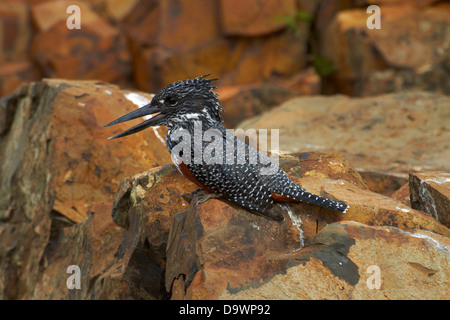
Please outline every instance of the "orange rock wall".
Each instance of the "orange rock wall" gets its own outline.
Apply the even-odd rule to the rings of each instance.
[[[221,86],[249,84],[292,78],[313,66],[324,82],[324,92],[341,92],[352,95],[364,95],[395,91],[412,86],[433,90],[448,92],[448,62],[449,53],[448,38],[450,5],[442,1],[351,0],[339,1],[317,0],[198,0],[194,1],[184,0],[5,0],[0,3],[0,96],[11,93],[20,83],[50,77],[86,80],[100,80],[153,93],[173,81],[210,73],[221,79]],[[368,30],[366,26],[368,15],[365,10],[371,3],[382,7],[382,30]],[[66,22],[72,13],[67,13],[67,6],[77,4],[81,12],[81,29],[67,29]],[[309,94],[316,94],[320,92],[320,87]]]

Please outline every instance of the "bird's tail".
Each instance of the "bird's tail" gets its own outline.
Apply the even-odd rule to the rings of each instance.
[[[294,190],[289,190],[286,194],[286,190],[282,195],[290,199],[299,201],[315,205],[335,211],[342,213],[346,213],[350,206],[343,202],[323,197],[306,191],[299,187]]]
[[[330,209],[337,212],[346,213],[347,211],[350,207],[345,203],[340,201],[334,200],[316,195],[305,191],[302,192],[304,192],[303,196],[300,200],[304,202],[313,204],[325,208]]]

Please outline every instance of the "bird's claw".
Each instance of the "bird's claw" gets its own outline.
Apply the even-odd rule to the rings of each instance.
[[[182,196],[184,199],[192,205],[196,206],[205,202],[210,199],[216,199],[221,197],[220,195],[213,193],[211,193],[203,189],[197,189],[195,190],[189,194],[190,193],[183,193]]]

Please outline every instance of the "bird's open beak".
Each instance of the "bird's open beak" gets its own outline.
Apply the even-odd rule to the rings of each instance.
[[[124,122],[141,117],[151,115],[162,111],[160,108],[150,103],[140,108],[122,116],[119,118],[105,125],[105,127],[111,126],[120,123]],[[114,139],[130,135],[136,133],[145,129],[151,126],[159,125],[165,117],[164,113],[159,113],[149,119],[123,132],[108,138],[109,139]]]

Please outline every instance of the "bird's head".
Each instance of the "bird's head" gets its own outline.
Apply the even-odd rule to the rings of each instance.
[[[173,83],[164,88],[155,95],[150,103],[119,118],[109,123],[104,127],[109,126],[145,116],[153,115],[151,118],[121,133],[109,138],[113,139],[126,136],[143,130],[151,126],[156,126],[161,125],[170,127],[180,123],[194,121],[201,121],[205,123],[223,122],[220,112],[222,111],[219,104],[216,93],[212,91],[216,88],[210,83],[218,79],[206,79],[209,74],[197,78],[179,81]]]

